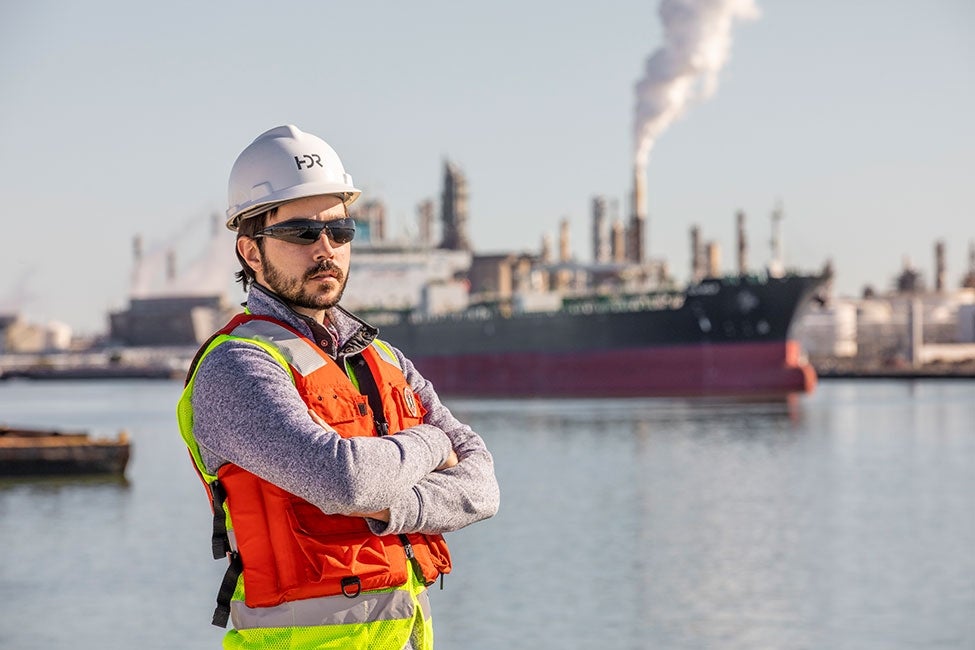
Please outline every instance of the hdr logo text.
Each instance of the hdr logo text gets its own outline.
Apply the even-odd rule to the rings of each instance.
[[[295,156],[294,158],[298,169],[301,170],[305,168],[310,168],[316,165],[323,167],[319,154],[306,154],[302,156]]]

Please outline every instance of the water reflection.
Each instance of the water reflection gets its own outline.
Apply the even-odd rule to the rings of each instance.
[[[129,488],[130,484],[126,476],[109,474],[93,474],[91,475],[59,476],[32,476],[0,477],[0,491],[24,491],[31,494],[56,494],[66,490],[107,488],[125,490]]]
[[[628,428],[637,423],[651,425],[658,429],[697,424],[705,428],[714,422],[729,422],[734,430],[747,431],[751,423],[790,422],[796,425],[803,417],[802,404],[796,395],[774,400],[693,399],[636,398],[628,399],[580,399],[572,400],[550,399],[512,400],[453,400],[448,404],[461,418],[468,421],[486,418],[494,422],[513,419],[521,426],[527,423],[535,429],[591,430],[595,427],[607,432]]]
[[[496,521],[475,532],[456,534],[459,554],[503,554],[481,586],[507,594],[495,606],[519,636],[494,636],[495,645],[516,647],[733,648],[899,647],[894,638],[941,639],[939,625],[913,619],[906,613],[924,601],[911,580],[924,581],[924,571],[950,583],[968,583],[967,603],[975,602],[975,558],[958,540],[975,541],[970,386],[967,401],[925,387],[844,385],[797,400],[757,401],[677,399],[456,401],[449,406],[484,436],[495,455],[503,505]],[[951,579],[926,551],[939,548],[967,577]],[[966,607],[956,604],[942,619],[959,625]],[[596,627],[579,624],[583,612],[600,620]],[[946,638],[973,632],[969,623]],[[928,546],[914,544],[919,526]],[[534,632],[538,620],[545,620],[544,632]]]
[[[447,536],[456,563],[442,590],[431,590],[438,647],[476,650],[492,648],[855,648],[860,649],[975,648],[975,383],[833,381],[797,400],[761,401],[670,399],[570,400],[450,400],[447,405],[485,437],[494,457],[503,495],[497,518]],[[210,517],[202,490],[176,430],[173,413],[180,386],[97,384],[0,385],[0,412],[5,420],[112,432],[123,426],[131,431],[135,453],[123,481],[98,476],[67,480],[0,481],[0,541],[10,560],[0,565],[0,647],[219,647],[221,631],[208,625],[213,596],[224,568],[209,558]],[[48,624],[50,611],[59,612],[57,625]]]
[[[614,625],[614,647],[645,647],[645,626],[651,621],[661,647],[679,647],[688,638],[703,635],[730,648],[727,627],[738,626],[742,616],[771,620],[793,617],[801,599],[787,592],[765,601],[770,592],[782,589],[783,574],[775,567],[794,551],[799,524],[785,521],[793,505],[785,497],[796,478],[777,458],[801,438],[803,411],[796,400],[758,401],[651,399],[599,400],[464,401],[450,404],[454,411],[484,435],[495,454],[503,493],[500,520],[480,532],[504,530],[505,573],[514,590],[504,608],[514,617],[522,606],[552,624],[535,642],[551,647],[560,624],[574,631],[562,641],[569,647],[589,647],[575,620],[580,609],[595,608],[603,625]],[[600,633],[593,629],[589,642],[601,645]],[[557,578],[570,567],[568,584]],[[523,648],[532,639],[510,639]]]

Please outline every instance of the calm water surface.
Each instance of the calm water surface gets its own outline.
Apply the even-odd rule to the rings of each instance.
[[[448,536],[456,569],[432,595],[438,648],[805,649],[975,649],[975,381],[863,382],[828,381],[811,396],[780,403],[669,399],[485,401],[446,400],[455,412],[483,435],[494,454],[502,490],[502,511],[493,519]],[[222,631],[208,624],[223,565],[209,558],[209,516],[206,499],[174,426],[178,382],[0,382],[0,423],[87,429],[108,437],[125,428],[134,442],[126,480],[0,480],[0,649],[219,648]]]

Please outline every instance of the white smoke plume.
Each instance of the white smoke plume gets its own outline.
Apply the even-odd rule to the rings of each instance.
[[[180,244],[186,239],[199,235],[200,228],[206,224],[195,216],[179,226],[176,235],[165,242],[153,245],[147,250],[141,252],[135,262],[132,274],[131,298],[144,298],[183,295],[212,295],[225,293],[232,280],[238,264],[233,252],[234,240],[230,233],[224,230],[218,216],[211,217],[211,225],[202,253],[194,259],[183,269],[173,269],[176,275],[170,278],[169,265],[175,263],[177,250],[183,248]]]
[[[7,289],[5,293],[0,294],[0,316],[13,315],[18,315],[28,304],[33,303],[37,296],[31,288],[32,283],[32,279],[36,274],[36,268],[31,267],[23,271],[18,278],[14,280],[12,285]]]
[[[692,102],[709,98],[717,89],[717,74],[730,57],[731,29],[736,20],[756,19],[759,15],[759,9],[753,0],[662,0],[658,11],[664,30],[664,45],[647,58],[644,76],[636,83],[635,140],[635,168],[644,170],[652,148],[658,136],[683,114]]]
[[[230,233],[222,230],[215,233],[210,237],[202,254],[188,265],[186,269],[178,273],[175,278],[169,279],[161,292],[164,295],[220,295],[225,294],[232,281],[234,272],[239,268],[238,262],[233,250],[235,240]]]

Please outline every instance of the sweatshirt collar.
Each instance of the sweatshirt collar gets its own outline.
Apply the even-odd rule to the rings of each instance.
[[[254,281],[249,291],[246,306],[249,312],[256,315],[271,316],[287,324],[317,342],[330,341],[334,344],[323,346],[331,356],[345,356],[360,352],[371,344],[378,334],[378,330],[361,319],[340,306],[333,307],[327,312],[328,324],[324,326],[313,319],[295,311],[278,295],[268,288]],[[336,355],[334,345],[338,347],[338,355]]]

